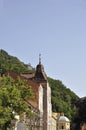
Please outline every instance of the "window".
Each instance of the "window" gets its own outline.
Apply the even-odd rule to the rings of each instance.
[[[64,129],[64,126],[62,124],[62,129]]]

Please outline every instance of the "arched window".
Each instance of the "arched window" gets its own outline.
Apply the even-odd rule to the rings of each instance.
[[[64,126],[62,124],[62,129],[64,129]]]

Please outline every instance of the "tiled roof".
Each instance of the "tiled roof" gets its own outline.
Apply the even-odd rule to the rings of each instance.
[[[47,81],[47,76],[44,70],[44,68],[42,64],[38,64],[36,68],[35,79],[37,80],[42,81],[44,81],[42,80]]]
[[[31,89],[34,95],[34,98],[32,99],[28,99],[28,103],[29,103],[33,106],[38,109],[38,105],[39,97],[39,88],[40,84],[38,83],[33,82],[29,80],[28,81],[28,85],[31,86]]]
[[[31,79],[36,75],[32,73],[22,73],[20,74],[23,78],[24,77],[28,79]]]
[[[38,109],[38,94],[39,92],[38,91],[40,84],[32,81],[31,80],[27,80],[27,82],[26,83],[30,86],[33,93],[34,97],[33,99],[29,99],[26,101],[34,107]],[[10,71],[8,72],[7,72],[12,78],[16,80],[19,76],[21,79],[28,79],[24,77],[26,76],[23,76],[11,71]]]
[[[44,83],[47,83],[47,76],[44,70],[44,68],[42,64],[40,63],[39,63],[36,68],[36,73],[35,74],[31,73],[24,73],[20,74],[20,75],[11,71],[9,72],[10,76],[12,76],[15,80],[18,76],[22,79],[27,79],[27,83],[30,87],[31,86],[32,91],[34,94],[34,99],[28,99],[28,103],[29,103],[36,108],[38,108],[39,96],[38,98],[39,94],[39,89],[38,91],[40,84],[44,87],[45,86],[46,88],[46,84]]]

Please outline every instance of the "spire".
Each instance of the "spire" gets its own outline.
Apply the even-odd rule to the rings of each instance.
[[[41,64],[41,54],[39,54],[39,64]]]
[[[36,67],[35,79],[38,81],[42,82],[45,81],[43,82],[47,81],[47,76],[44,70],[44,67],[41,63],[41,54],[39,54],[39,63]]]

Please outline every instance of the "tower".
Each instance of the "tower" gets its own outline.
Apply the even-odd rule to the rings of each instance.
[[[44,70],[44,67],[41,63],[41,54],[39,54],[39,63],[36,67],[35,80],[38,82],[43,83],[47,83],[47,76]]]
[[[36,65],[36,70],[34,75],[28,74],[23,74],[21,75],[29,80],[32,80],[30,81],[34,84],[31,84],[31,86],[35,96],[35,100],[37,105],[34,106],[37,106],[37,109],[39,109],[41,118],[42,119],[42,123],[40,123],[42,127],[41,127],[42,129],[40,130],[52,130],[52,126],[51,128],[52,122],[51,124],[52,116],[52,112],[51,97],[51,89],[48,82],[46,72],[45,74],[44,67],[41,63],[41,55],[39,55],[39,62],[37,66]],[[33,101],[29,101],[31,105],[32,104],[33,105]],[[35,104],[35,101],[34,103]]]
[[[52,112],[51,97],[51,89],[48,82],[46,72],[45,74],[44,67],[41,63],[41,55],[39,55],[39,63],[36,67],[36,71],[34,79],[36,83],[37,82],[41,84],[43,88],[43,130],[51,130],[51,125],[50,127],[51,124]]]

